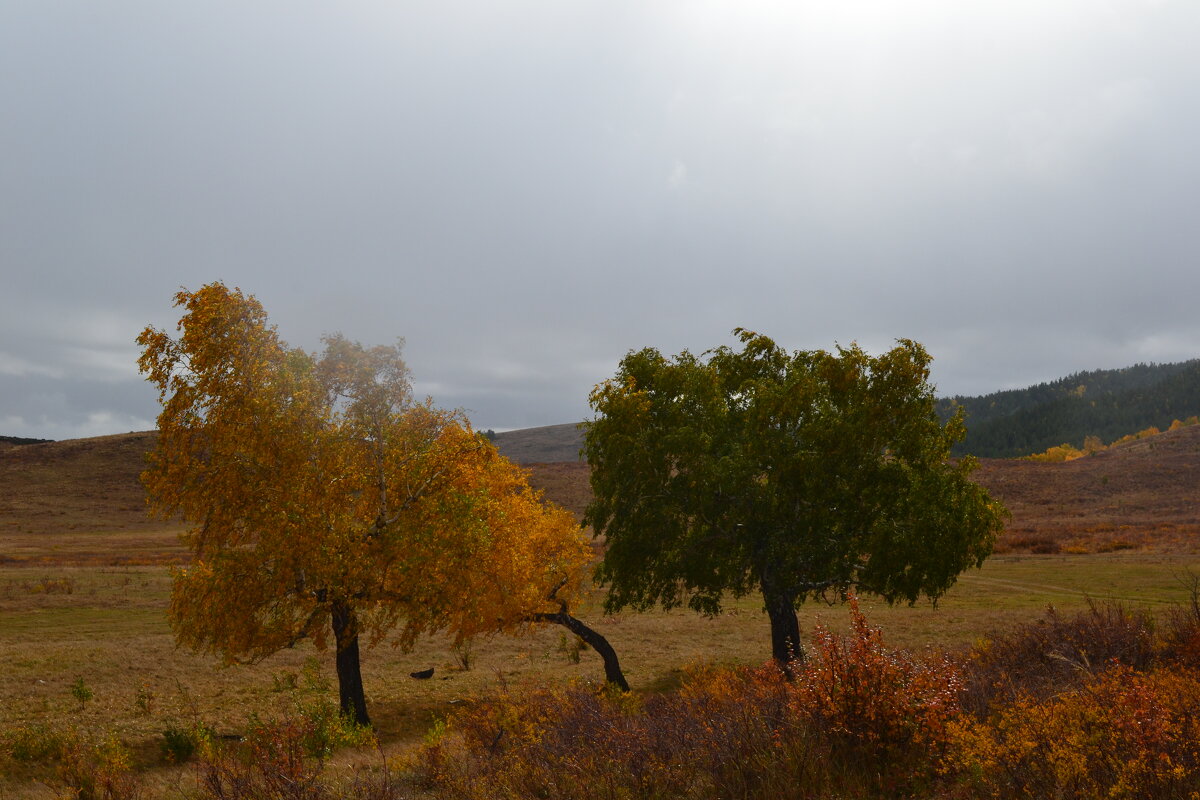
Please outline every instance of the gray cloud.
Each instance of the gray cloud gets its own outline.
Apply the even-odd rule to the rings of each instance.
[[[134,338],[143,325],[173,326],[172,292],[218,279],[257,294],[288,341],[314,350],[330,330],[373,344],[403,337],[418,386],[444,405],[466,407],[482,427],[509,428],[576,420],[587,414],[586,394],[631,347],[707,350],[741,324],[800,349],[856,340],[875,350],[902,336],[922,340],[935,356],[934,378],[946,393],[978,393],[1051,379],[1077,370],[1200,356],[1194,200],[1200,59],[1193,48],[1200,7],[1185,0],[1071,0],[1059,3],[848,0],[842,3],[454,3],[425,6],[388,3],[44,3],[27,0],[0,7],[0,265],[0,433],[58,438],[152,425],[155,397],[136,374]]]

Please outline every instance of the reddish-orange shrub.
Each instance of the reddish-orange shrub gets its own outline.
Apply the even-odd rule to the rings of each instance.
[[[1160,633],[1162,656],[1165,660],[1190,668],[1200,668],[1200,576],[1189,574],[1185,581],[1190,595],[1188,603],[1170,608],[1162,621]]]
[[[196,774],[204,797],[213,800],[240,800],[244,798],[278,798],[282,800],[316,800],[320,795],[319,778],[323,768],[322,760],[310,758],[304,744],[313,732],[313,725],[303,718],[294,717],[283,720],[256,725],[249,734],[243,747],[210,740],[203,742],[196,768]]]
[[[542,690],[520,697],[505,694],[483,701],[451,721],[449,730],[427,746],[420,757],[420,771],[444,796],[456,799],[547,797],[573,799],[651,797],[728,798],[903,797],[929,784],[946,743],[946,722],[957,710],[958,683],[953,663],[943,658],[918,659],[885,648],[878,630],[869,627],[856,604],[852,604],[852,635],[843,638],[818,628],[812,658],[794,665],[791,683],[773,663],[757,669],[713,669],[694,672],[678,692],[649,696],[644,701],[583,686]]]
[[[959,712],[962,686],[955,663],[947,657],[931,654],[921,659],[906,651],[886,647],[880,630],[869,626],[854,597],[849,602],[852,627],[850,635],[841,638],[819,624],[814,633],[815,651],[807,662],[796,666],[792,705],[798,717],[808,721],[836,750],[855,752],[863,762],[873,764],[879,778],[879,789],[897,790],[929,779],[947,745],[947,723]]]
[[[325,760],[336,746],[369,744],[374,740],[368,730],[355,726],[351,720],[336,713],[313,713],[321,709],[308,708],[299,713],[291,713],[270,721],[254,721],[243,741],[226,742],[213,739],[210,731],[204,731],[193,771],[197,784],[197,797],[203,800],[314,800],[395,798],[399,796],[389,776],[356,776],[352,784],[336,789],[323,780]]]

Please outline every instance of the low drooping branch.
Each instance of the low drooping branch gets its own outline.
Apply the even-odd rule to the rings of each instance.
[[[558,603],[560,611],[556,612],[541,612],[530,614],[526,619],[531,622],[541,622],[562,625],[585,642],[602,657],[604,665],[606,681],[617,686],[626,693],[631,690],[621,668],[615,650],[604,636],[577,618],[570,614],[567,602],[557,597],[557,592],[567,583],[564,577],[549,594],[547,600]]]

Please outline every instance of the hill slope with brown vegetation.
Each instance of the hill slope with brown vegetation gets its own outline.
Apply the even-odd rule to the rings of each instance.
[[[579,424],[573,423],[562,424],[503,432],[495,435],[494,442],[501,453],[511,460],[521,464],[563,462],[579,462],[582,443],[582,431]]]
[[[1017,460],[983,460],[975,478],[1008,506],[1013,514],[997,552],[1067,553],[1143,549],[1165,552],[1200,551],[1200,426],[1166,432],[1061,464]],[[174,538],[179,529],[147,517],[139,475],[156,433],[137,433],[0,448],[0,562],[25,562],[32,552],[45,553],[49,536],[62,560],[104,561],[117,544],[134,546],[149,560],[174,560],[183,554]],[[571,424],[499,434],[496,442],[509,457],[522,462],[531,472],[531,484],[546,492],[546,497],[580,515],[590,499],[587,465],[576,458],[554,458],[568,451],[577,452],[578,430]]]
[[[175,560],[184,553],[176,541],[177,527],[149,518],[139,476],[144,466],[145,455],[153,446],[156,432],[145,432],[11,446],[0,449],[0,562],[21,563],[50,560],[83,563],[127,563],[129,559],[153,561]]]
[[[1200,548],[1200,426],[1191,426],[1134,441],[1064,463],[1041,463],[1025,460],[983,460],[975,478],[1006,504],[1013,515],[998,551],[1067,552],[1095,552],[1147,548],[1159,551],[1194,551]]]

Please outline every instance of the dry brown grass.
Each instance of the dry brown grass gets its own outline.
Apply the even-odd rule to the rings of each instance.
[[[1200,425],[1167,432],[1064,463],[1041,463],[1017,460],[985,460],[974,478],[1008,506],[1013,515],[996,552],[1075,553],[1102,553],[1129,550],[1187,553],[1200,549]]]
[[[546,498],[576,514],[577,518],[581,519],[586,508],[593,498],[589,480],[590,472],[587,464],[580,462],[561,462],[559,463],[532,463],[522,465],[530,472],[530,483],[536,488],[544,491]]]
[[[144,493],[138,480],[146,454],[152,446],[157,433],[145,432],[6,448],[0,451],[0,564],[98,564],[140,563],[153,564],[178,562],[186,553],[177,540],[181,527],[148,518]]]
[[[7,670],[0,687],[0,730],[30,723],[116,731],[160,783],[175,773],[160,759],[162,732],[198,719],[225,733],[241,733],[251,714],[270,714],[288,705],[289,694],[275,689],[303,671],[306,660],[315,656],[326,679],[332,681],[332,656],[303,647],[283,652],[256,666],[222,667],[216,659],[177,649],[163,615],[170,582],[163,567],[9,567],[0,569],[0,649],[6,654]],[[896,608],[865,601],[866,611],[896,645],[954,647],[970,644],[988,630],[1008,627],[1039,614],[1049,602],[1062,609],[1084,608],[1088,595],[1120,597],[1157,611],[1188,596],[1178,577],[1185,569],[1200,569],[1200,559],[1116,553],[1111,556],[1033,556],[997,558],[979,573],[970,573],[936,609],[929,604]],[[383,645],[364,654],[364,676],[372,715],[387,753],[403,753],[417,743],[433,721],[504,685],[517,690],[603,676],[598,657],[585,650],[579,664],[572,663],[561,629],[547,628],[520,638],[499,637],[475,643],[471,670],[460,669],[458,656],[444,640],[425,641],[407,655]],[[635,691],[652,692],[675,686],[687,667],[705,663],[761,664],[769,654],[769,629],[755,597],[732,603],[725,614],[709,620],[684,610],[604,617],[593,608],[582,615],[608,637],[618,652]],[[840,626],[846,614],[815,603],[802,609],[802,625],[810,632],[818,619]],[[0,783],[0,797],[19,797],[34,788],[29,771]],[[95,695],[81,708],[70,689],[80,677]],[[434,680],[412,681],[408,673],[435,666]]]

